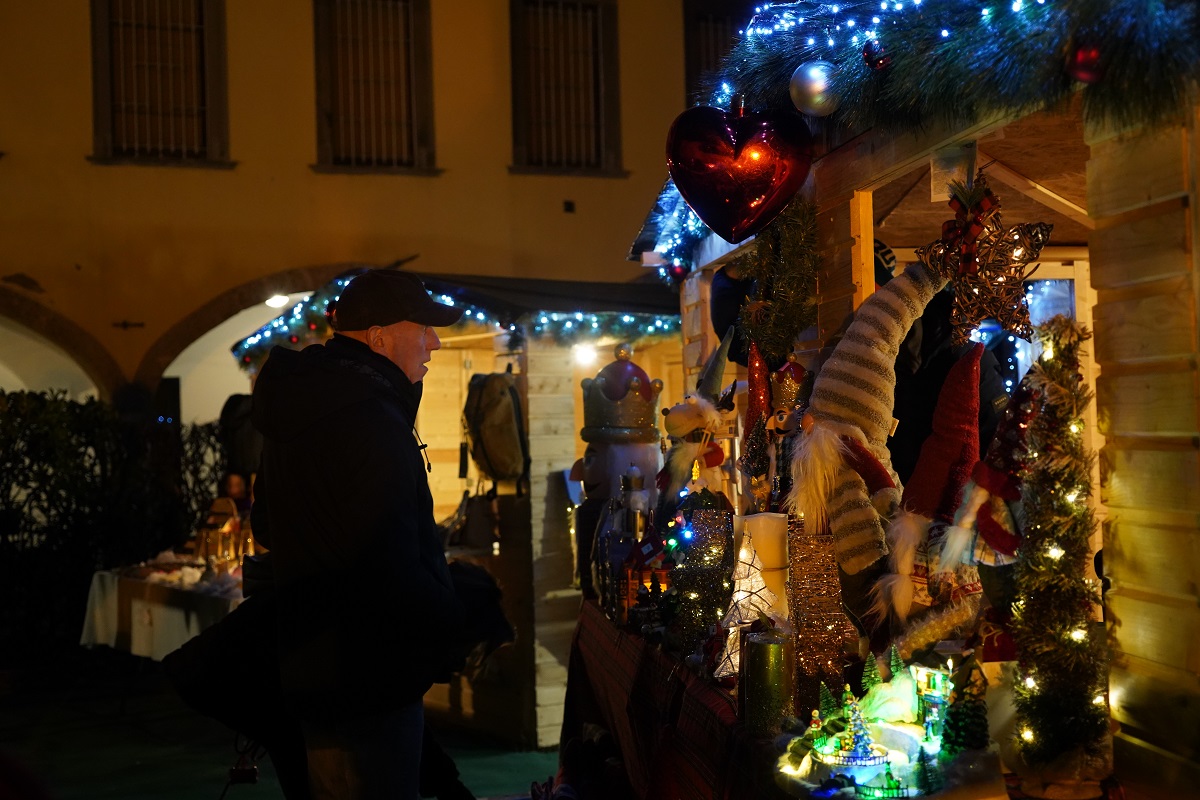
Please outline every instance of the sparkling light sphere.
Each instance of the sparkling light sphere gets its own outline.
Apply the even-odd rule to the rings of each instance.
[[[825,61],[813,61],[804,63],[797,67],[791,78],[789,90],[792,102],[799,111],[815,117],[824,117],[834,112],[840,103],[840,98],[831,91],[832,77],[835,68],[832,63]]]

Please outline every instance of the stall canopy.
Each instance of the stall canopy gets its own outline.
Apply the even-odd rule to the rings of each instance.
[[[444,294],[464,303],[486,309],[504,321],[513,321],[526,314],[540,311],[555,312],[623,312],[633,314],[677,315],[679,311],[678,292],[652,275],[627,283],[612,283],[487,276],[439,275],[424,275],[425,287],[435,294]]]

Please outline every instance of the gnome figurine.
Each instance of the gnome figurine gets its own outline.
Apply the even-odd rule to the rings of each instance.
[[[950,569],[939,571],[936,557],[941,539],[953,519],[979,454],[979,382],[980,360],[985,345],[975,345],[953,365],[941,388],[933,418],[933,430],[923,443],[913,473],[904,488],[899,510],[888,526],[888,572],[873,587],[875,614],[880,618],[892,614],[902,623],[914,612],[961,599],[981,591],[976,570],[967,565],[950,565]]]
[[[853,320],[816,376],[808,410],[802,421],[802,435],[792,462],[793,488],[788,500],[789,511],[803,515],[807,526],[829,526],[833,537],[835,559],[843,572],[851,576],[873,566],[889,552],[884,527],[900,501],[900,484],[892,468],[886,441],[892,429],[895,381],[894,365],[902,340],[930,300],[947,282],[936,270],[918,261],[870,296],[857,311]]]
[[[658,502],[654,518],[660,522],[673,516],[681,495],[700,488],[707,488],[714,493],[722,492],[725,476],[722,469],[727,454],[714,438],[727,427],[725,421],[726,415],[717,406],[733,333],[731,328],[720,344],[710,355],[697,381],[696,390],[685,396],[682,402],[662,410],[664,431],[672,443],[663,468],[657,475]]]

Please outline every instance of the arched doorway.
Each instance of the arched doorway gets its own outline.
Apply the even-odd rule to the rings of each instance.
[[[96,383],[78,363],[63,349],[38,333],[10,319],[0,317],[0,389],[7,392],[26,391],[64,390],[70,399],[79,400],[100,396]]]
[[[288,302],[274,308],[262,302],[241,310],[201,335],[179,353],[163,372],[163,378],[178,378],[180,386],[180,417],[182,422],[190,424],[210,422],[218,419],[225,401],[233,394],[249,394],[251,387],[250,380],[230,351],[233,345],[308,296],[306,292],[287,295]]]

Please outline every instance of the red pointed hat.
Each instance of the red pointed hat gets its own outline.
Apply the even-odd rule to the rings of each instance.
[[[904,489],[902,507],[922,517],[952,522],[961,498],[962,491],[979,459],[979,395],[980,361],[985,345],[979,342],[952,366],[940,392],[934,414],[932,431],[923,444],[913,472]]]

